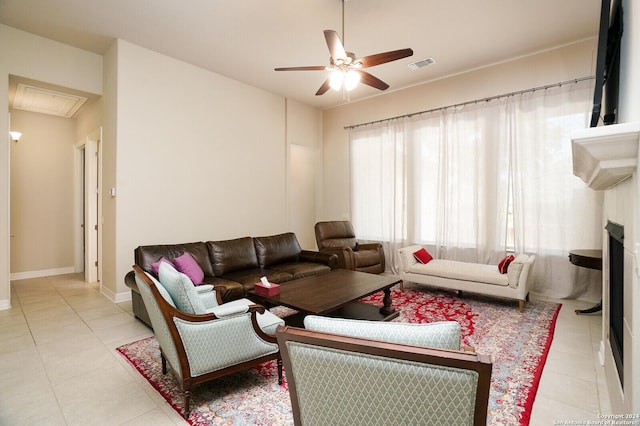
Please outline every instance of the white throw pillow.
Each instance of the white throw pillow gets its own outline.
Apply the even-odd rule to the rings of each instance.
[[[516,256],[512,263],[526,263],[529,258],[530,257],[526,254],[518,254],[520,255]]]
[[[170,294],[162,284],[151,274],[145,271],[145,273],[147,276],[154,284],[164,299],[175,308],[176,306],[172,299]],[[145,283],[138,283],[139,286]],[[137,276],[136,274],[136,278],[138,278]]]
[[[525,264],[513,261],[509,265],[507,273],[508,279],[508,283],[511,288],[517,288],[519,283],[520,275]]]
[[[197,290],[191,280],[184,274],[178,271],[166,262],[161,262],[159,266],[159,278],[160,282],[171,296],[177,308],[185,313],[196,314],[205,314],[206,310],[198,294]]]

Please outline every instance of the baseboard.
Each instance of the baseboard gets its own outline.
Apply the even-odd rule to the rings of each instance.
[[[131,299],[131,292],[129,291],[118,293],[112,291],[104,286],[100,286],[100,292],[110,300],[115,303],[125,302]]]
[[[4,300],[0,300],[0,311],[3,310],[10,309],[11,307],[11,305],[10,300],[6,300],[6,299]]]
[[[10,281],[18,280],[51,276],[67,274],[75,273],[76,271],[75,267],[71,266],[72,267],[67,267],[50,269],[33,271],[29,271],[16,273],[10,273]]]

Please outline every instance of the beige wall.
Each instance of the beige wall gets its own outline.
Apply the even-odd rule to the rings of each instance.
[[[36,271],[49,271],[48,274],[74,271],[74,210],[75,124],[74,120],[17,110],[11,110],[11,127],[19,130],[24,134],[19,142],[11,144],[11,234],[11,275]]]
[[[349,134],[344,127],[460,103],[511,92],[593,75],[596,41],[591,39],[583,42],[505,63],[379,96],[358,102],[354,102],[324,111],[323,136],[323,199],[319,214],[319,220],[337,220],[350,218],[349,167]]]
[[[133,261],[133,251],[137,245],[227,239],[251,235],[266,235],[289,231],[292,212],[288,211],[287,139],[318,147],[319,112],[294,104],[289,107],[290,122],[296,122],[287,133],[286,125],[286,102],[283,98],[148,50],[119,39],[105,56],[104,135],[104,234],[105,254],[102,285],[105,292],[116,299],[128,297],[128,289],[122,282]],[[115,188],[116,196],[112,198],[107,195],[109,187]]]
[[[2,25],[0,25],[0,57],[11,60],[0,60],[0,99],[8,99],[9,74],[79,90],[98,95],[102,94],[102,56],[75,48]],[[3,137],[3,146],[0,150],[0,219],[0,309],[10,307],[9,279],[10,275],[10,228],[9,224],[10,164],[9,117],[8,102],[0,102],[0,133]]]
[[[288,157],[288,196],[290,223],[290,230],[295,233],[302,247],[309,250],[316,250],[316,245],[314,229],[317,207],[321,196],[322,122],[322,115],[320,110],[307,106],[296,101],[287,100],[287,114],[286,118]]]
[[[102,272],[101,291],[106,294],[114,300],[118,298],[116,287],[116,223],[115,200],[107,196],[108,188],[114,186],[116,169],[117,99],[117,43],[114,43],[104,55],[104,65],[103,72],[104,78],[102,104],[103,139],[101,144],[102,156],[102,215]],[[131,214],[135,214],[138,210],[133,210]]]
[[[102,98],[97,98],[89,101],[80,109],[74,118],[75,124],[75,140],[79,142],[83,141],[89,135],[93,133],[102,126]]]

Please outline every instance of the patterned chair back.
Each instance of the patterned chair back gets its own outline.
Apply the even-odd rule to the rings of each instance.
[[[489,357],[468,352],[412,346],[281,326],[277,333],[291,396],[295,425],[366,425],[373,424],[396,425],[418,424],[423,425],[486,425],[486,418],[492,365]]]
[[[173,306],[175,306],[170,296],[161,284],[151,275],[140,269],[135,269],[135,279],[149,316],[155,336],[158,341],[161,350],[169,364],[174,367],[176,374],[181,375],[179,356],[173,338],[159,306],[153,294],[150,286],[153,284],[165,300]]]

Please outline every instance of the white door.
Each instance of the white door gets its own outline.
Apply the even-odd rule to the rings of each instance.
[[[80,210],[78,226],[81,234],[78,243],[86,282],[100,282],[101,275],[100,258],[101,254],[100,245],[100,239],[101,231],[100,227],[101,205],[100,195],[101,191],[100,184],[100,152],[101,130],[100,128],[86,138],[86,140],[77,146],[79,153],[78,158],[80,163],[78,167],[80,180],[79,205]]]

